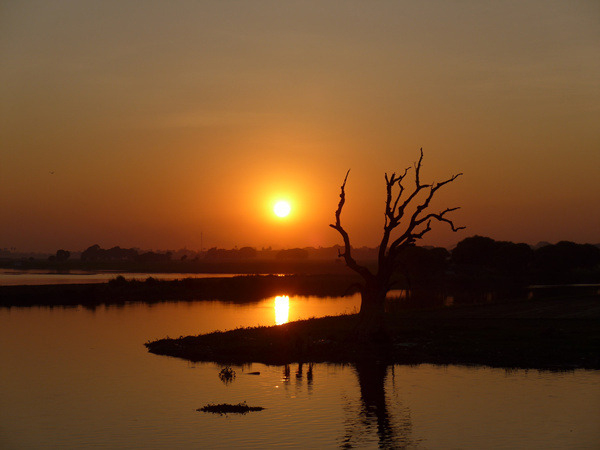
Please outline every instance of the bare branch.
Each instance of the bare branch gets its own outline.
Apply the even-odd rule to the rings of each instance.
[[[418,163],[415,167],[415,179],[416,187],[418,188],[420,185],[420,178],[419,180],[420,175],[420,171],[422,163],[423,155],[423,150],[424,149],[420,148],[420,157]]]
[[[336,227],[340,227],[341,229],[340,221],[340,217],[342,210],[343,207],[345,203],[345,187],[350,170],[351,169],[349,169],[346,174],[343,183],[341,187],[340,200],[338,204],[338,207],[335,214],[336,219],[336,223],[334,227],[334,225],[329,225],[337,229]]]
[[[443,216],[447,213],[453,211],[458,208],[451,208],[437,214],[432,213],[420,218],[420,216],[424,210],[428,208],[431,201],[437,191],[442,187],[458,178],[463,173],[459,173],[441,182],[428,185],[421,185],[420,182],[416,184],[415,190],[403,204],[399,212],[403,214],[405,209],[415,197],[419,190],[428,187],[430,188],[429,192],[423,203],[417,205],[405,232],[390,245],[390,249],[395,251],[402,245],[406,243],[410,244],[421,238],[431,230],[430,219],[434,219],[449,223],[455,232],[465,227],[456,227],[452,221]],[[415,228],[424,222],[428,222],[426,228],[416,233]],[[416,167],[418,172],[421,166],[422,152],[421,159]]]
[[[411,219],[411,223],[417,219],[419,214],[428,207],[430,202],[434,196],[435,192],[443,186],[453,181],[461,175],[463,174],[461,173],[454,175],[450,178],[442,182],[434,184],[430,186],[430,192],[426,199],[424,203],[418,206],[417,206],[416,210]],[[421,220],[419,223],[424,222]]]
[[[450,224],[453,232],[455,232],[467,228],[463,226],[457,228],[452,221],[444,217],[444,215],[450,212],[460,209],[460,207],[455,207],[453,208],[448,208],[441,212],[436,214],[434,213],[427,214],[427,215],[420,219],[415,221],[416,226],[422,223],[431,219],[435,219],[441,222],[446,222]]]
[[[420,157],[418,162],[415,166],[415,188],[413,192],[412,192],[398,209],[395,216],[399,219],[403,217],[405,210],[408,206],[419,193],[422,189],[427,188],[432,186],[428,184],[421,185],[420,180],[420,171],[422,166],[423,152],[421,147],[420,152]]]
[[[338,256],[343,257],[348,267],[358,273],[367,281],[373,278],[372,273],[365,267],[358,264],[351,255],[351,246],[349,236],[345,229],[342,227],[340,218],[343,207],[345,203],[345,187],[350,170],[348,170],[344,179],[344,181],[341,187],[340,200],[335,215],[336,219],[335,224],[330,224],[329,226],[338,231],[342,237],[344,242],[344,253],[339,252]]]
[[[382,240],[380,244],[378,257],[379,267],[383,267],[385,259],[385,254],[391,233],[398,225],[401,215],[397,213],[397,206],[405,187],[402,185],[402,181],[405,177],[410,167],[405,169],[404,173],[400,176],[396,176],[393,172],[391,178],[388,177],[387,173],[385,174],[386,186],[386,197],[384,229]],[[395,184],[398,184],[399,190],[392,206],[393,189]]]
[[[458,207],[454,208],[450,208],[437,214],[431,213],[417,220],[418,215],[422,210],[415,212],[405,232],[390,245],[390,249],[394,249],[399,247],[405,242],[413,243],[417,240],[422,238],[424,234],[431,230],[430,224],[432,219],[450,224],[452,231],[456,232],[467,227],[462,226],[456,227],[452,221],[444,216],[447,213],[459,209]],[[415,227],[427,221],[427,225],[425,229],[415,233]]]
[[[393,211],[390,207],[392,196],[392,185],[395,175],[393,172],[391,178],[392,182],[388,176],[386,172],[384,176],[386,183],[386,200],[385,207],[386,209],[385,214],[384,229],[388,226],[389,221],[393,219]]]
[[[393,205],[392,209],[392,213],[395,213],[399,201],[402,195],[404,190],[404,186],[402,185],[402,181],[405,177],[410,167],[406,168],[402,176],[398,177],[396,181],[399,187],[399,191]]]
[[[339,252],[338,256],[344,258],[347,266],[358,273],[368,282],[376,279],[387,280],[393,272],[396,263],[396,259],[402,249],[413,245],[432,229],[432,221],[447,222],[454,233],[466,227],[458,226],[446,216],[459,208],[449,208],[437,213],[426,213],[436,192],[447,184],[457,179],[462,173],[454,175],[444,181],[430,184],[422,184],[420,177],[424,152],[420,148],[420,157],[414,165],[415,175],[415,184],[412,192],[402,199],[405,189],[403,182],[411,167],[406,168],[401,175],[391,174],[385,174],[386,194],[383,234],[378,253],[378,272],[376,277],[365,267],[358,264],[351,255],[351,248],[349,235],[341,224],[341,214],[345,201],[345,188],[349,172],[347,172],[341,187],[340,198],[335,215],[336,221],[329,226],[338,231],[344,240],[344,252]],[[416,198],[425,189],[429,189],[428,193],[421,197],[422,201],[414,206],[414,210],[403,233],[390,244],[392,232],[399,227],[407,208],[416,203]]]

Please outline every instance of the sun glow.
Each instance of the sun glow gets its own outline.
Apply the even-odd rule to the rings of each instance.
[[[291,210],[291,206],[289,202],[285,201],[279,201],[273,206],[273,211],[275,215],[282,218],[287,216],[290,214]]]
[[[275,317],[275,321],[276,325],[286,324],[289,320],[289,296],[276,296],[274,303]]]

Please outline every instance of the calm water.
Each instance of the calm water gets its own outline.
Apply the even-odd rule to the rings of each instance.
[[[193,273],[141,273],[119,272],[92,272],[72,270],[67,273],[62,273],[39,270],[28,270],[0,269],[0,286],[23,285],[77,284],[103,283],[120,276],[130,279],[144,280],[149,277],[151,277],[162,280],[170,280],[186,278],[211,278],[232,277],[238,274],[215,274]]]
[[[382,367],[375,364],[361,367],[316,364],[309,378],[306,363],[300,374],[296,363],[289,368],[256,364],[235,368],[237,378],[227,386],[218,379],[219,366],[212,364],[193,364],[177,359],[149,354],[143,346],[145,340],[253,325],[270,325],[287,320],[355,311],[359,298],[283,297],[241,306],[217,302],[138,304],[89,310],[82,308],[0,308],[0,448],[158,448],[281,447],[334,448],[342,446],[432,448],[597,448],[600,444],[600,372],[581,370],[565,373],[431,365]],[[208,403],[238,403],[243,401],[267,409],[245,415],[220,416],[195,411]],[[259,370],[260,376],[247,374]]]

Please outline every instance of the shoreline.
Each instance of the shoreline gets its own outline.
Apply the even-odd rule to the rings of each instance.
[[[374,359],[389,364],[418,364],[422,363],[476,365],[495,367],[549,370],[600,369],[600,299],[596,297],[570,298],[514,301],[483,305],[474,305],[388,313],[386,318],[391,340],[385,345],[360,345],[347,340],[347,336],[356,322],[357,314],[305,320],[278,326],[247,328],[172,339],[167,338],[145,343],[149,352],[159,355],[176,357],[192,361],[201,361],[239,365],[253,362],[277,365],[314,362],[347,363],[351,364]]]
[[[446,364],[474,364],[501,367],[565,370],[579,368],[600,369],[600,296],[577,290],[567,294],[559,289],[556,296],[514,299],[472,304],[458,304],[448,307],[432,306],[426,302],[391,304],[386,320],[391,335],[387,345],[361,346],[347,339],[357,319],[356,314],[305,320],[278,326],[241,329],[173,339],[161,339],[144,344],[151,353],[177,357],[194,361],[210,361],[226,364],[241,364],[255,362],[278,365],[299,362],[353,363],[374,356],[385,363],[416,364],[423,363]],[[170,280],[127,280],[121,277],[106,283],[28,286],[0,286],[0,308],[40,306],[94,308],[100,305],[116,305],[178,301],[221,301],[244,304],[279,295],[343,296],[357,292],[356,277],[345,275],[246,275],[227,278],[205,278]]]
[[[343,296],[357,292],[352,286],[358,279],[352,275],[322,274],[324,275],[245,275],[216,278],[189,278],[173,280],[160,280],[150,277],[145,280],[127,280],[121,277],[102,283],[38,285],[22,285],[0,286],[0,307],[59,306],[76,306],[93,307],[101,305],[120,305],[130,302],[155,303],[165,301],[188,301],[219,300],[237,303],[249,303],[277,295],[298,295]]]

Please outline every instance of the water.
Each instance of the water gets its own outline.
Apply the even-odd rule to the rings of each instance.
[[[253,325],[272,325],[287,320],[355,311],[360,298],[289,297],[287,301],[270,298],[252,305],[235,305],[218,302],[139,304],[95,308],[0,308],[0,448],[232,448],[298,447],[315,448],[364,447],[459,448],[597,448],[600,444],[600,432],[596,424],[600,415],[600,372],[579,370],[565,373],[494,369],[481,367],[418,365],[385,367],[374,364],[359,367],[315,364],[310,378],[306,363],[299,374],[297,363],[287,368],[257,364],[234,368],[237,378],[227,386],[217,377],[221,366],[210,363],[193,364],[179,359],[148,354],[143,342],[168,335],[172,337]],[[267,409],[245,415],[220,416],[195,411],[208,403],[243,403]],[[260,376],[247,374],[259,370]]]
[[[0,286],[25,285],[77,284],[103,283],[122,275],[125,279],[133,279],[144,280],[150,277],[161,280],[171,280],[187,278],[217,278],[237,276],[239,274],[171,273],[142,273],[120,272],[116,271],[110,272],[93,272],[73,270],[66,273],[43,270],[28,270],[0,269]]]

